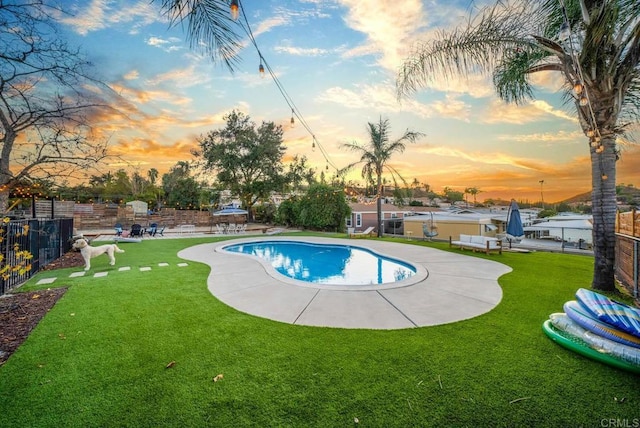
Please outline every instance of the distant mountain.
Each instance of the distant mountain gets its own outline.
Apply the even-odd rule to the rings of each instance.
[[[582,193],[569,198],[562,201],[559,203],[573,204],[586,203],[591,201],[592,193],[591,191],[587,191],[589,192]]]
[[[635,187],[632,185],[621,185],[617,187],[617,199],[620,204],[640,205],[640,189]],[[591,191],[576,195],[561,202],[561,203],[574,204],[582,204],[591,202]]]

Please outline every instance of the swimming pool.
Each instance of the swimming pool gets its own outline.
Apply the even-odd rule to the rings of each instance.
[[[294,241],[279,241],[264,241],[248,242],[230,245],[223,247],[224,251],[257,257],[267,262],[278,272],[290,278],[315,284],[338,285],[364,285],[387,284],[402,281],[415,275],[416,269],[408,263],[378,254],[364,248],[347,245],[333,244],[323,244]]]

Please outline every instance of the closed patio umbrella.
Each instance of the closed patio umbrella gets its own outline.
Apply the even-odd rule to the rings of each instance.
[[[224,208],[224,209],[217,211],[213,213],[214,216],[235,215],[239,215],[248,214],[248,211],[242,209],[236,208]]]
[[[507,238],[509,241],[511,247],[511,241],[520,242],[524,236],[524,230],[519,210],[518,204],[512,199],[509,209],[507,217],[507,223],[506,232]]]

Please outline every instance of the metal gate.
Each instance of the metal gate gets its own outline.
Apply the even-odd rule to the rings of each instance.
[[[63,219],[45,219],[13,220],[0,224],[0,251],[2,259],[0,263],[0,295],[25,282],[46,265],[58,258],[66,252],[71,249],[73,230],[73,219],[68,217]]]

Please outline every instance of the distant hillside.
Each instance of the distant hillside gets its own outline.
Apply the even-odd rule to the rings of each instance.
[[[574,204],[590,202],[591,200],[591,191],[587,191],[589,192],[582,193],[562,201],[559,203]]]
[[[619,203],[631,205],[640,205],[640,189],[635,187],[632,185],[624,186],[626,185],[617,186],[617,199]],[[565,200],[560,203],[575,204],[583,204],[591,201],[591,192],[589,191],[572,197]]]

